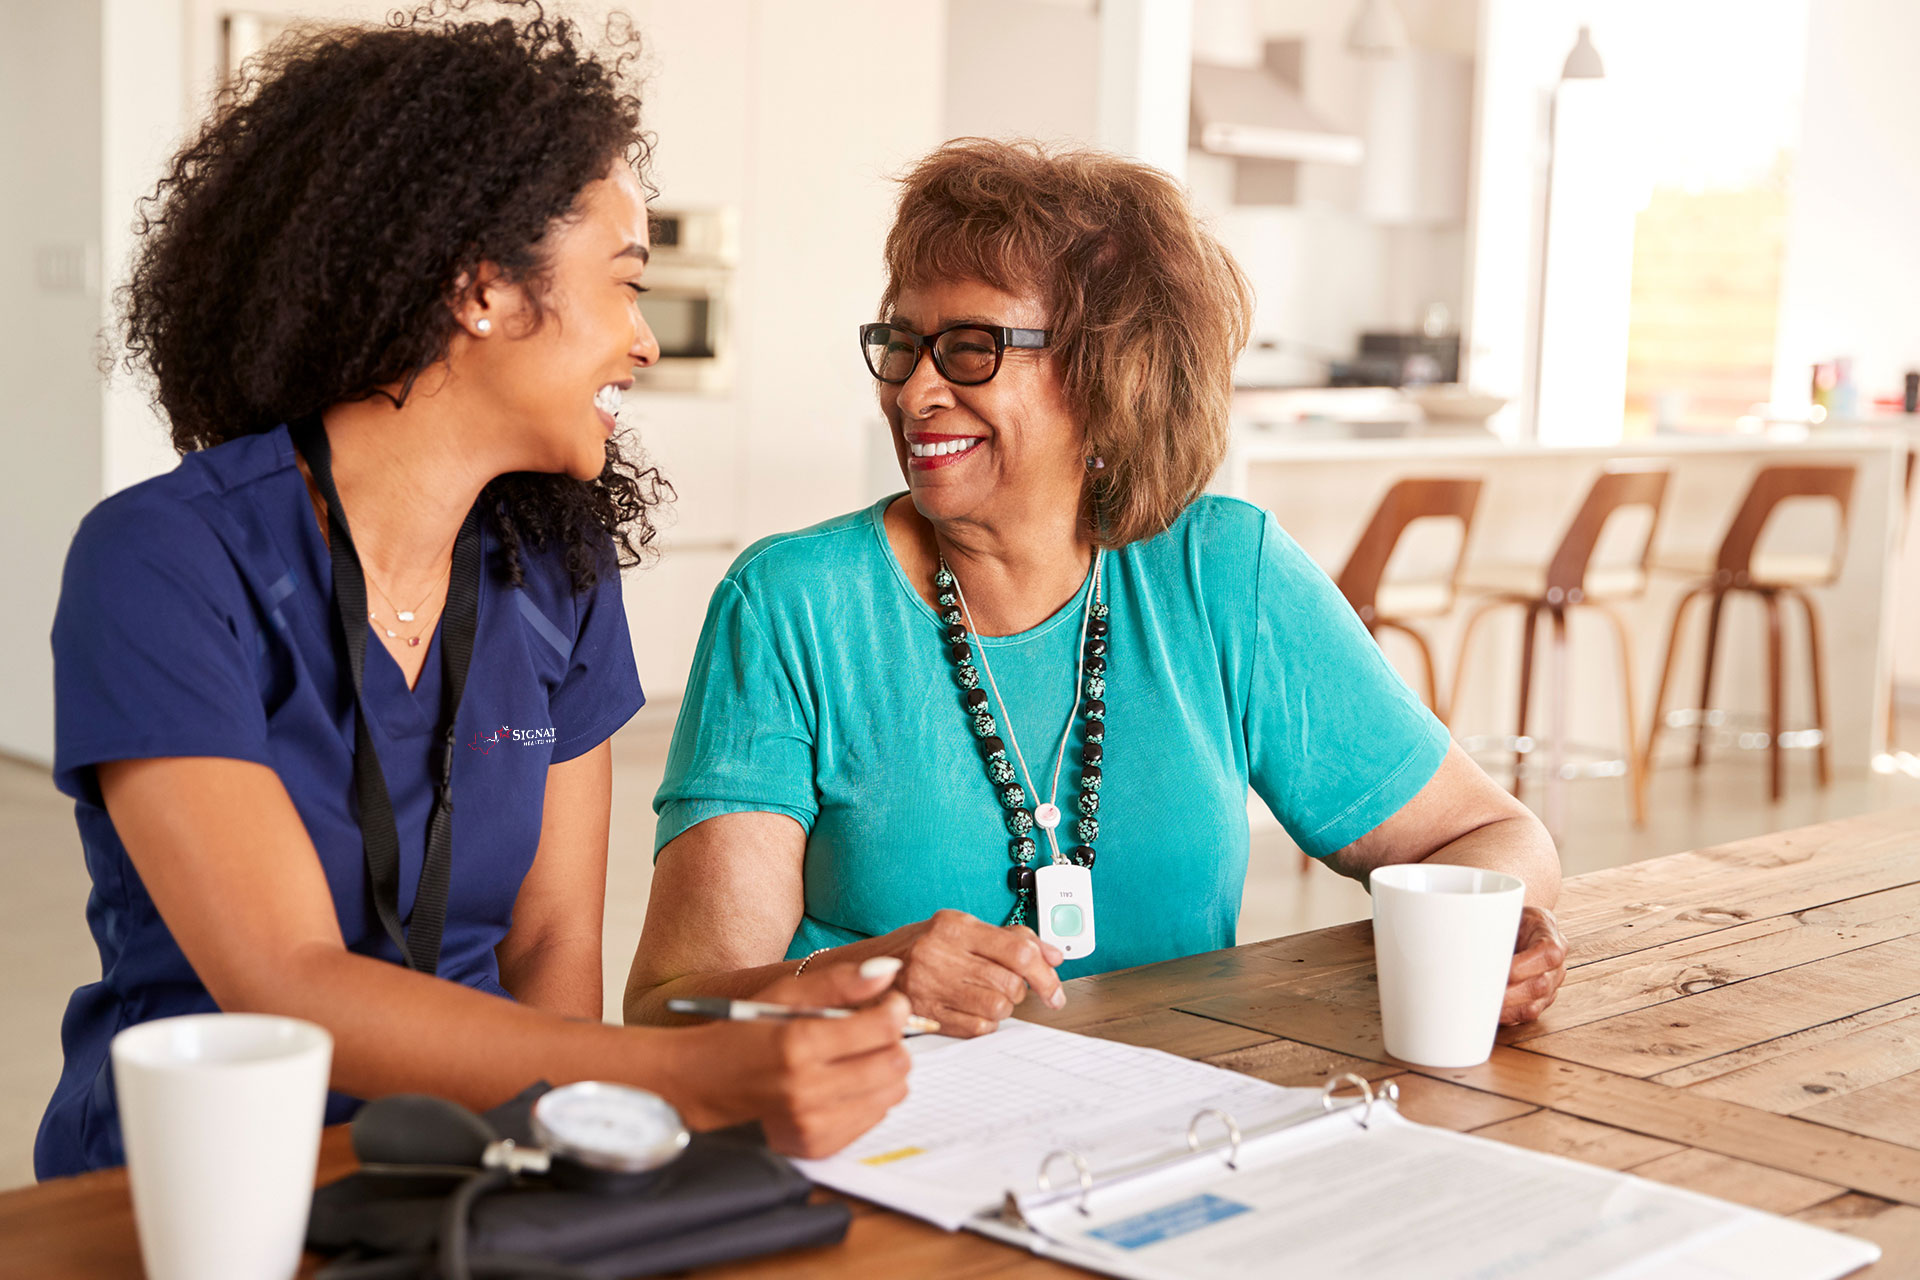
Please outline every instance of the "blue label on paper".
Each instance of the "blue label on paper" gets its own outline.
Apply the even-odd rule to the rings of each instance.
[[[1221,1220],[1249,1212],[1249,1207],[1211,1194],[1202,1194],[1192,1198],[1152,1210],[1089,1232],[1091,1236],[1123,1249],[1134,1250],[1183,1235]]]

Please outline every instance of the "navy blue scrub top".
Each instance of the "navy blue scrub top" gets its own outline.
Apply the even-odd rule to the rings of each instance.
[[[174,471],[107,498],[83,520],[68,556],[55,623],[56,786],[72,797],[92,887],[86,915],[101,957],[102,979],[74,992],[63,1022],[64,1071],[38,1131],[34,1164],[41,1179],[124,1163],[107,1047],[117,1031],[148,1019],[217,1009],[158,914],[102,804],[93,766],[106,761],[154,757],[224,757],[269,765],[284,783],[318,852],[347,947],[356,953],[402,962],[372,908],[353,796],[354,706],[350,679],[334,640],[331,563],[285,426],[189,455]],[[601,744],[643,705],[617,574],[609,567],[590,591],[575,595],[559,547],[523,552],[524,586],[507,586],[498,541],[486,532],[476,640],[458,725],[453,778],[453,864],[439,975],[504,998],[495,957],[540,837],[546,769]],[[431,653],[413,690],[382,645],[367,646],[366,712],[393,801],[402,851],[400,913],[412,911],[433,795],[429,771],[442,688],[440,654]],[[328,1099],[327,1122],[347,1120],[358,1103],[338,1093]]]

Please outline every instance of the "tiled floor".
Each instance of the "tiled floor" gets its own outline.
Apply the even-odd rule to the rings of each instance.
[[[88,886],[67,802],[54,791],[44,770],[0,759],[0,973],[6,974],[0,1016],[0,1188],[31,1180],[32,1135],[59,1068],[58,1024],[70,989],[98,977],[98,961],[82,916]],[[1635,831],[1627,814],[1623,781],[1603,780],[1571,784],[1563,862],[1569,874],[1862,812],[1920,802],[1920,779],[1901,772],[1839,775],[1824,793],[1813,787],[1810,760],[1792,759],[1786,802],[1767,804],[1763,754],[1726,752],[1699,775],[1681,767],[1663,770],[1653,780],[1649,826]],[[615,742],[615,797],[605,934],[607,1009],[613,1018],[645,910],[651,863],[651,797],[661,775],[674,707],[650,706]],[[1362,917],[1369,909],[1362,888],[1316,867],[1302,875],[1296,853],[1275,822],[1257,820],[1239,933],[1243,942]],[[1902,726],[1904,741],[1920,741],[1919,720]]]

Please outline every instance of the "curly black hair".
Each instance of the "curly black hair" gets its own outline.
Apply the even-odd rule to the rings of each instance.
[[[518,11],[486,22],[466,17],[467,0],[444,0],[389,17],[385,27],[307,29],[283,38],[224,90],[205,129],[178,153],[137,219],[141,242],[122,298],[127,366],[148,373],[182,455],[316,413],[337,402],[383,395],[400,402],[421,372],[445,357],[456,326],[453,304],[460,279],[488,261],[532,295],[536,317],[547,268],[535,246],[617,156],[627,158],[644,180],[652,139],[640,129],[639,98],[623,86],[638,43],[629,20],[608,22],[608,55],[598,54],[572,21],[549,17],[535,0],[494,0]],[[656,532],[648,512],[674,495],[659,471],[629,460],[610,439],[604,472],[589,483],[558,475],[515,473],[494,479],[483,496],[513,583],[522,581],[522,550],[560,541],[576,589],[585,590],[607,564],[610,538],[620,567],[641,562]]]

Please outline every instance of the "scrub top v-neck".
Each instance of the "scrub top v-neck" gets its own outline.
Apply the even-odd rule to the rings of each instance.
[[[82,523],[69,554],[54,629],[57,786],[72,798],[92,886],[86,914],[102,959],[102,978],[75,991],[61,1029],[66,1064],[36,1141],[36,1172],[43,1178],[124,1162],[106,1048],[115,1032],[142,1021],[217,1008],[161,920],[101,802],[94,766],[119,759],[212,755],[271,767],[290,795],[318,854],[348,949],[401,964],[373,908],[353,789],[354,696],[331,605],[332,567],[285,426],[190,455],[174,471],[107,498]],[[494,954],[538,845],[547,767],[583,754],[613,734],[643,703],[612,555],[594,587],[576,595],[559,547],[523,552],[523,584],[508,584],[497,539],[483,534],[478,620],[471,667],[456,723],[452,881],[438,975],[504,998]],[[399,908],[403,921],[413,909],[434,795],[432,766],[443,679],[438,628],[414,687],[382,644],[368,643],[364,708],[392,799],[400,845]],[[329,1098],[329,1123],[349,1117],[354,1099]]]

